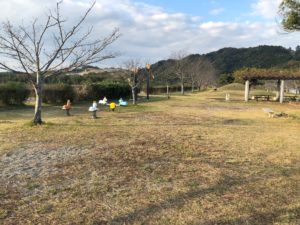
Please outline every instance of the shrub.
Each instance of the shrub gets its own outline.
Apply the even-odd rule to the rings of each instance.
[[[59,84],[47,84],[49,85],[45,85],[43,95],[43,102],[46,103],[63,103],[67,101],[69,99],[72,101],[74,101],[76,97],[76,94],[72,86],[71,85]]]
[[[222,85],[226,85],[231,83],[234,82],[234,78],[235,79],[232,74],[221,74],[219,78],[219,84]]]
[[[0,99],[4,104],[8,105],[19,104],[23,104],[24,101],[29,97],[30,91],[26,86],[24,83],[16,82],[6,82],[8,83],[0,84]]]
[[[86,81],[85,77],[84,77],[80,75],[73,75],[59,74],[59,75],[47,77],[45,80],[45,83],[48,84],[62,84],[77,85],[82,83]]]
[[[86,84],[78,88],[78,93],[80,101],[81,100],[91,100],[100,99],[106,96],[107,98],[112,99],[125,98],[131,95],[131,90],[130,86],[126,83],[109,81],[105,81],[105,82]]]

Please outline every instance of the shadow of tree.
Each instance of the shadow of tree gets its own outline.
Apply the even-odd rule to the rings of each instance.
[[[284,224],[300,224],[300,207],[298,207],[291,209],[281,208],[277,210],[273,211],[269,211],[265,213],[257,212],[255,212],[250,215],[246,217],[235,218],[231,219],[226,219],[205,221],[198,221],[191,223],[188,224],[191,225],[197,225],[201,224],[210,225],[250,225],[248,224],[255,225],[270,224],[274,224],[274,222],[282,222],[280,221],[279,221],[281,216],[287,215],[293,215],[293,218],[284,218]]]
[[[245,169],[238,177],[234,176],[229,176],[224,172],[221,177],[221,179],[210,188],[200,189],[185,193],[181,193],[158,203],[149,204],[142,208],[127,214],[118,216],[107,222],[110,224],[133,224],[136,222],[143,222],[141,221],[149,222],[149,217],[159,213],[164,210],[183,207],[188,201],[205,197],[205,195],[212,194],[221,196],[227,192],[232,192],[239,186],[258,182],[265,179],[262,177],[251,176],[246,179],[244,177]],[[293,215],[288,220],[294,224],[300,224],[300,207],[289,209],[283,207],[279,205],[280,208],[263,213],[254,208],[247,217],[242,217],[230,219],[204,220],[194,222],[190,225],[206,224],[209,225],[217,224],[222,225],[229,224],[236,225],[245,224],[249,225],[273,224],[274,221],[280,219],[281,216],[287,215]],[[224,171],[236,170],[235,165],[228,164],[221,164],[216,162],[212,159],[207,158],[208,155],[201,153],[202,156],[205,162]],[[269,165],[264,165],[274,169],[281,173],[284,172],[286,176],[291,176],[295,174],[295,171],[298,175],[299,170],[292,167],[290,168],[279,167],[270,163]]]
[[[200,198],[210,193],[221,194],[228,191],[236,186],[241,184],[242,180],[231,177],[224,175],[220,181],[216,183],[212,188],[202,189],[185,193],[181,193],[173,197],[161,202],[157,203],[149,204],[142,209],[138,209],[128,214],[119,216],[114,218],[107,223],[112,224],[120,224],[133,223],[141,220],[146,218],[151,215],[153,215],[167,209],[172,208],[183,207],[186,203],[188,201],[193,199]]]

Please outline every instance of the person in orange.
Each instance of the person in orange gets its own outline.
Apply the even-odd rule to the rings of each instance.
[[[116,107],[116,103],[115,102],[111,102],[109,106],[110,106],[110,109],[113,113]]]
[[[69,116],[70,116],[71,102],[70,100],[67,100],[67,103],[64,105],[63,105],[62,109],[66,110],[66,115]]]

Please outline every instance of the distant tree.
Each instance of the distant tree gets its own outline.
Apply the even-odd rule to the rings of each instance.
[[[123,70],[123,78],[127,81],[131,88],[132,92],[132,102],[134,105],[137,104],[137,100],[138,88],[141,82],[142,78],[140,67],[141,64],[139,60],[136,60],[132,59],[127,61],[124,63],[125,70]]]
[[[235,80],[234,79],[233,75],[229,73],[229,74],[224,73],[220,75],[219,78],[219,84],[222,85],[226,85],[231,83]]]
[[[289,31],[287,32],[299,31],[300,29],[300,4],[299,0],[283,0],[279,7],[279,13],[282,18],[281,24],[284,30]]]
[[[155,74],[155,79],[153,79],[153,85],[160,86],[166,86],[166,93],[168,98],[170,97],[169,94],[170,94],[169,89],[170,91],[170,85],[172,84],[176,84],[177,81],[176,76],[174,79],[174,73],[172,68],[173,66],[173,60],[169,60],[171,59],[167,60],[160,61],[152,65],[151,64],[152,73]]]
[[[84,22],[94,6],[96,2],[93,2],[77,23],[72,26],[68,26],[66,19],[62,17],[60,8],[62,1],[56,4],[56,9],[48,13],[45,21],[40,22],[40,18],[36,19],[28,26],[24,25],[16,26],[12,25],[9,21],[4,23],[0,32],[0,53],[2,57],[0,61],[0,69],[24,75],[31,84],[35,92],[36,99],[34,116],[33,121],[34,124],[42,124],[42,99],[44,83],[45,79],[51,76],[70,71],[110,58],[114,58],[117,54],[103,54],[103,51],[120,36],[118,29],[113,30],[110,35],[102,39],[101,38],[93,40],[91,38],[93,28],[91,27],[85,32],[81,29]]]
[[[188,54],[183,50],[179,50],[181,51],[174,52],[172,53],[170,58],[174,60],[173,72],[178,79],[180,80],[181,89],[181,93],[183,96],[185,91],[184,89],[184,85],[188,76],[187,69],[184,60],[187,56]]]
[[[193,93],[194,89],[196,85],[199,91],[200,91],[203,86],[212,85],[217,82],[216,81],[216,76],[217,72],[212,63],[208,60],[203,57],[202,57],[190,62],[186,70],[187,70],[192,87],[192,91]]]
[[[294,54],[294,60],[295,60],[299,61],[300,59],[300,46],[298,46],[300,45],[296,46]]]

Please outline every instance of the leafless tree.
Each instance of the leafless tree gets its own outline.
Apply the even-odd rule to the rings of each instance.
[[[194,91],[194,87],[197,86],[199,91],[200,91],[203,86],[211,85],[215,84],[217,79],[216,76],[217,72],[212,63],[208,60],[204,58],[200,58],[196,60],[195,60],[189,64],[189,66],[187,70],[189,75],[190,80],[192,87],[192,92]]]
[[[123,76],[127,81],[131,88],[132,92],[132,101],[134,105],[137,103],[137,95],[139,84],[140,86],[142,76],[141,71],[139,68],[140,66],[141,65],[139,60],[136,60],[132,59],[125,62],[124,65],[125,68]]]
[[[183,50],[179,50],[181,51],[174,52],[172,53],[170,58],[174,60],[174,73],[176,77],[180,80],[181,90],[181,94],[184,95],[184,85],[186,81],[188,75],[186,69],[184,59],[187,55],[187,53]]]
[[[95,0],[85,12],[81,18],[71,27],[67,25],[67,20],[62,17],[60,8],[62,1],[57,3],[56,8],[50,11],[46,15],[46,19],[42,21],[36,19],[28,26],[23,25],[15,26],[8,21],[3,24],[0,33],[0,53],[2,57],[0,61],[0,69],[17,73],[22,74],[27,77],[35,91],[36,99],[33,124],[42,124],[42,99],[44,78],[63,72],[71,71],[77,68],[92,64],[97,63],[103,60],[116,57],[116,53],[103,53],[105,49],[117,39],[119,38],[120,34],[118,29],[114,29],[111,34],[103,38],[91,40],[93,27],[89,27],[85,32],[82,29],[84,22],[96,3]]]

